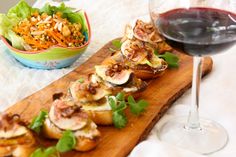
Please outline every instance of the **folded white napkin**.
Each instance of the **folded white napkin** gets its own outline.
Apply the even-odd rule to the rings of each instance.
[[[152,139],[153,140],[148,140],[140,143],[140,144],[136,146],[132,152],[129,157],[205,157],[187,150],[181,149],[171,145],[161,142],[157,139],[156,140]]]
[[[164,142],[160,141],[157,136],[157,131],[159,128],[161,126],[167,121],[175,116],[177,116],[186,115],[188,112],[188,106],[186,105],[175,105],[167,112],[163,118],[159,121],[151,132],[147,140],[144,141],[138,144],[133,150],[130,154],[129,157],[205,157],[203,156],[185,149],[179,148],[177,147]]]

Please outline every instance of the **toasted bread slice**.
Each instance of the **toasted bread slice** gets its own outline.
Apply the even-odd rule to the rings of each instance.
[[[123,63],[128,66],[134,71],[135,76],[143,80],[156,78],[162,75],[168,67],[168,65],[164,59],[160,58],[155,54],[155,50],[153,46],[148,43],[143,42],[136,39],[132,39],[134,40],[126,40],[122,45],[121,50],[121,54],[115,54],[112,59],[120,60],[122,54],[123,59]]]
[[[16,120],[15,115],[4,114],[0,116],[1,125],[0,128],[0,156],[7,156],[24,157],[28,157],[36,148],[36,141],[34,136],[32,132],[25,127],[24,125],[19,123],[19,119]],[[17,117],[19,118],[18,114]]]
[[[73,131],[73,132],[76,136],[77,141],[76,145],[74,149],[78,151],[88,151],[95,148],[97,146],[100,136],[100,132],[96,129],[94,130],[93,135],[94,136],[89,137],[88,133],[86,133],[86,129],[88,129],[88,127],[86,127],[79,132]],[[47,118],[44,123],[42,131],[43,135],[47,138],[54,139],[60,139],[62,136],[64,130],[61,129],[57,127]],[[94,123],[92,121],[90,125],[94,125]],[[87,136],[84,135],[88,134],[87,135]]]
[[[124,92],[126,96],[131,95],[135,95],[135,93],[139,93],[144,90],[147,86],[146,82],[136,77],[133,71],[127,66],[120,63],[106,61],[104,64],[96,66],[95,65],[96,74],[93,74],[98,77],[98,82],[102,82],[104,84],[112,90],[112,95],[115,95],[120,92]]]
[[[74,149],[78,151],[87,151],[93,149],[98,144],[98,140],[100,137],[100,133],[97,129],[96,125],[89,117],[85,112],[81,110],[81,107],[74,104],[71,100],[65,99],[58,99],[53,102],[49,114],[44,123],[42,131],[43,135],[48,138],[55,139],[60,139],[62,136],[64,131],[67,130],[71,130],[74,134],[77,140],[76,146]]]

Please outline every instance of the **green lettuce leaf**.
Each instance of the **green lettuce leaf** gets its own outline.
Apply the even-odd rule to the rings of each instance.
[[[77,14],[79,13],[73,11],[73,8],[67,7],[66,7],[64,3],[61,3],[60,6],[56,7],[57,6],[51,6],[51,5],[47,3],[44,7],[40,9],[40,13],[47,13],[48,15],[52,15],[58,12],[62,13],[62,17],[65,18],[67,18],[70,22],[75,23],[82,22],[82,18],[81,20],[80,14]]]
[[[24,48],[25,42],[23,38],[17,35],[14,31],[10,30],[8,33],[9,39],[7,40],[11,41],[12,46],[17,49],[24,50]]]
[[[15,23],[9,18],[4,14],[0,14],[0,34],[9,40],[10,40],[9,32],[12,28],[14,24],[15,26]]]
[[[13,31],[12,30],[13,26],[17,24],[18,22],[16,20],[12,20],[7,16],[3,14],[0,14],[0,35],[4,36],[4,37],[10,41],[11,41],[13,47],[17,48],[18,49],[22,50],[24,49],[23,44],[24,46],[24,42],[23,38],[20,37],[16,35],[17,34]]]
[[[57,6],[51,6],[51,5],[47,3],[44,7],[40,9],[40,13],[47,13],[48,15],[52,15],[58,12],[61,12],[62,13],[62,17],[67,19],[72,23],[80,23],[82,26],[82,30],[83,32],[88,31],[84,28],[86,28],[86,22],[85,24],[86,19],[84,17],[83,12],[74,12],[73,8],[67,7],[66,7],[64,3],[61,3],[60,6],[56,7]]]
[[[31,13],[35,12],[38,9],[34,8],[33,8],[26,3],[25,0],[21,0],[17,5],[9,9],[8,13],[7,14],[8,17],[13,20],[13,19],[19,21],[22,19],[23,19],[27,18],[31,16]]]

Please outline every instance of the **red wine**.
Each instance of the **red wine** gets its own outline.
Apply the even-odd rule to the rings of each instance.
[[[159,15],[158,19],[155,22],[159,31],[169,44],[173,46],[181,49],[190,55],[200,56],[219,53],[230,47],[236,43],[236,14],[229,12],[217,9],[205,8],[192,8],[188,9],[175,9]]]

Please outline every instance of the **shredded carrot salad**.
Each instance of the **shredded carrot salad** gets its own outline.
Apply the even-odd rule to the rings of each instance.
[[[44,13],[40,15],[37,11],[31,17],[22,21],[20,21],[18,25],[13,28],[13,31],[23,38],[25,42],[24,46],[25,50],[30,50],[34,51],[47,49],[48,48],[54,45],[58,45],[64,47],[78,47],[82,45],[86,42],[85,37],[82,33],[82,27],[80,23],[73,23],[73,24],[66,19],[61,17],[62,14],[59,12],[56,13],[51,16]]]

